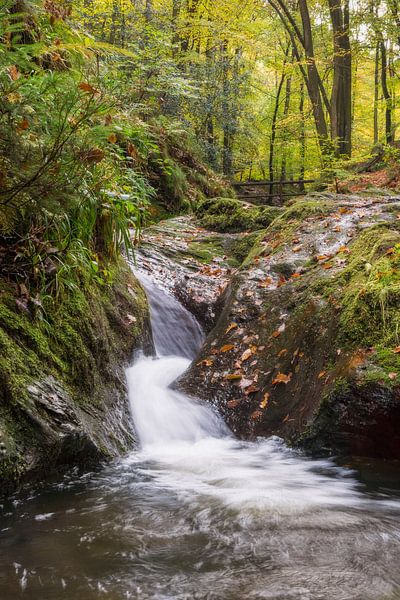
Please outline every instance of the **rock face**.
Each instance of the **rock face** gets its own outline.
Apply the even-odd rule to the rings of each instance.
[[[244,437],[277,435],[294,444],[300,444],[314,451],[400,458],[400,251],[399,204],[398,199],[319,195],[289,205],[266,229],[260,231],[248,255],[227,284],[227,273],[221,276],[224,286],[221,299],[213,301],[213,306],[222,306],[219,315],[199,357],[177,385],[184,392],[212,402],[234,432]]]
[[[40,476],[57,468],[73,465],[86,466],[97,463],[102,459],[117,456],[132,447],[135,441],[129,412],[124,370],[131,360],[133,352],[140,348],[149,353],[153,350],[147,302],[144,292],[125,263],[121,263],[114,272],[113,285],[84,292],[75,290],[53,314],[47,315],[47,323],[17,311],[15,299],[4,286],[0,299],[0,470],[2,494],[13,488],[18,480],[30,476]]]

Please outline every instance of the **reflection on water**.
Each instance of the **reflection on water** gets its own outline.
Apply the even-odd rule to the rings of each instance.
[[[127,374],[133,415],[142,447],[125,459],[92,474],[73,473],[53,483],[30,486],[2,504],[0,520],[0,600],[62,600],[127,599],[160,600],[262,600],[384,600],[400,598],[400,513],[398,469],[388,472],[369,463],[361,463],[362,485],[353,471],[324,460],[308,460],[275,439],[249,443],[237,441],[208,406],[169,389],[169,384],[186,368],[201,338],[195,325],[171,298],[163,302],[162,292],[152,288],[151,295],[157,345],[161,359],[139,358]],[[182,343],[185,358],[175,357]],[[166,333],[164,343],[160,343],[162,327]],[[175,315],[171,321],[164,312]],[[173,334],[179,324],[179,337]]]

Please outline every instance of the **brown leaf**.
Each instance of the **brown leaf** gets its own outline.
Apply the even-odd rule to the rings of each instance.
[[[239,380],[243,378],[242,374],[232,373],[233,374],[228,374],[224,376],[225,379],[231,381]]]
[[[272,337],[275,338],[276,338],[280,337],[281,333],[281,331],[277,330],[276,331],[272,333]]]
[[[12,80],[14,81],[18,80],[21,76],[21,74],[18,69],[15,65],[13,65],[8,68],[8,70],[9,74]]]
[[[322,371],[318,374],[318,378],[321,379],[324,377],[325,377],[326,373],[326,371]]]
[[[93,95],[99,92],[97,90],[92,86],[89,84],[85,82],[81,82],[78,87],[83,91],[87,93],[89,93]]]
[[[240,401],[238,400],[232,400],[227,403],[227,407],[230,409],[234,409],[238,407],[240,405]]]
[[[115,144],[117,141],[117,135],[114,133],[111,134],[107,137],[109,138],[107,138],[110,143]]]
[[[284,356],[288,353],[288,349],[285,348],[283,349],[279,352],[277,356],[280,358]]]
[[[278,373],[278,374],[273,381],[272,384],[275,385],[282,383],[287,384],[291,381],[292,375],[291,373],[287,375],[282,373]]]
[[[254,385],[250,385],[252,386],[247,387],[245,391],[245,394],[248,395],[256,393],[260,390],[260,388]]]
[[[29,127],[29,121],[25,118],[18,124],[17,128],[17,132],[18,130],[19,132],[27,130]]]
[[[263,416],[263,412],[259,410],[255,410],[251,415],[251,419],[255,421],[260,420]]]

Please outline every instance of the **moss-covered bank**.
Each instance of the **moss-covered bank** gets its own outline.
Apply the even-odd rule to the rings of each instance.
[[[0,288],[0,442],[2,450],[0,460],[1,492],[5,492],[21,478],[71,464],[88,464],[107,457],[115,456],[129,448],[134,440],[129,418],[124,371],[135,349],[140,347],[150,352],[152,345],[147,302],[144,292],[125,262],[121,261],[112,270],[112,283],[108,285],[91,284],[90,288],[74,289],[60,303],[50,303],[40,317],[31,313],[16,297],[15,287],[2,281]]]

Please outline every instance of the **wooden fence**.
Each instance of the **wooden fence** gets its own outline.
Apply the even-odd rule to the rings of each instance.
[[[258,180],[242,182],[233,181],[232,185],[237,192],[237,198],[243,200],[252,200],[267,201],[274,198],[278,198],[282,202],[283,198],[297,196],[306,194],[306,185],[314,183],[316,180],[298,180],[278,181]],[[285,188],[291,188],[291,191],[285,193]]]

